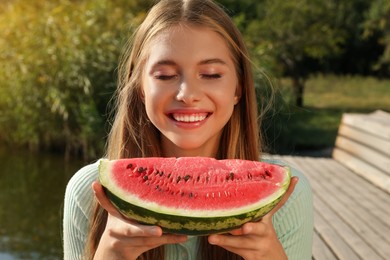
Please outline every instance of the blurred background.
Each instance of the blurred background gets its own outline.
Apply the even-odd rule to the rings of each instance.
[[[62,259],[61,226],[63,197],[66,183],[78,168],[102,156],[109,125],[110,103],[116,84],[116,70],[122,49],[136,27],[145,16],[153,1],[141,0],[0,0],[0,259]],[[219,0],[244,35],[254,66],[260,110],[272,101],[270,109],[263,113],[262,129],[267,145],[265,149],[269,153],[319,156],[329,156],[334,143],[342,112],[369,112],[379,109],[390,111],[390,0]]]

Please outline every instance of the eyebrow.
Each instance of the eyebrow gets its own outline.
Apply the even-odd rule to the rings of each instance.
[[[213,58],[209,59],[202,60],[197,64],[199,65],[216,64],[227,65],[227,63],[221,59],[217,58]],[[172,60],[166,59],[158,61],[152,66],[154,67],[164,65],[175,66],[178,64]]]
[[[175,62],[171,60],[159,60],[161,61],[157,61],[154,65],[153,63],[153,67],[161,65],[170,65],[172,66],[177,65],[176,62]]]
[[[223,65],[227,65],[227,63],[221,59],[217,58],[214,58],[210,59],[202,60],[200,63],[199,61],[199,65],[209,64],[213,64],[215,63]]]

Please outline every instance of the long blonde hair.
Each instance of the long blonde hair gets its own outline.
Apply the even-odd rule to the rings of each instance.
[[[218,159],[229,158],[235,158],[253,160],[259,160],[262,145],[259,128],[258,113],[254,83],[251,65],[246,48],[241,35],[230,18],[223,9],[211,0],[161,0],[150,10],[143,23],[139,26],[124,52],[122,61],[119,68],[119,79],[116,97],[115,117],[108,140],[106,156],[110,159],[140,157],[163,156],[160,146],[160,133],[147,117],[144,105],[141,98],[141,75],[147,58],[151,40],[162,31],[179,24],[186,24],[206,27],[213,30],[225,39],[236,67],[239,85],[240,102],[235,106],[232,116],[222,131],[222,135],[218,153]],[[91,222],[91,228],[86,247],[86,253],[89,258],[94,255],[106,223],[107,213],[95,202],[96,206]],[[202,238],[200,259],[241,259],[240,257],[221,248],[208,244],[206,238]],[[163,259],[165,254],[162,246],[144,253],[139,259]]]

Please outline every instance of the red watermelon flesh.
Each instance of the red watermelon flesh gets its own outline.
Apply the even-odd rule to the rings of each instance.
[[[143,205],[148,208],[156,208],[156,211],[175,213],[178,208],[178,214],[185,214],[193,216],[210,216],[228,216],[232,213],[228,209],[233,209],[237,212],[248,210],[254,205],[258,205],[262,200],[269,201],[285,192],[288,186],[290,175],[286,168],[279,165],[247,160],[216,160],[211,158],[195,157],[183,157],[181,158],[139,158],[115,160],[105,166],[104,174],[109,176],[100,176],[101,182],[118,197],[133,204]]]

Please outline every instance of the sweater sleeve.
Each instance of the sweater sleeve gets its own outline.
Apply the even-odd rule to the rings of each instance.
[[[312,191],[309,183],[305,176],[296,169],[292,168],[292,175],[299,177],[299,181],[293,193],[283,207],[277,211],[273,217],[273,224],[279,239],[287,255],[289,260],[308,260],[312,258],[312,241],[314,221]]]
[[[65,194],[64,203],[63,226],[63,238],[64,260],[78,260],[82,258],[89,226],[89,217],[92,210],[93,192],[91,186],[92,182],[97,179],[98,171],[98,162],[86,166],[79,170],[70,180],[67,185]]]

